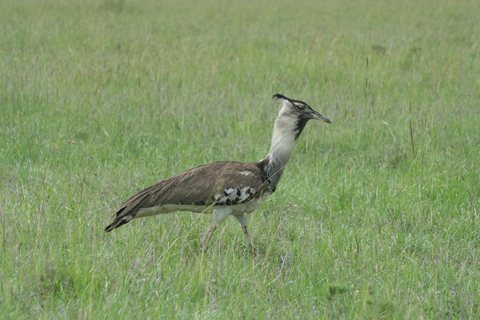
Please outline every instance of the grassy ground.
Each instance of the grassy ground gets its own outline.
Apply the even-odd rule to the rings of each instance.
[[[362,1],[214,1],[154,1],[106,0],[64,1],[2,0],[0,8],[0,318],[108,318],[354,318],[480,318],[480,108],[479,1]],[[308,123],[276,193],[252,217],[251,229],[263,258],[254,262],[246,251],[242,233],[234,219],[227,221],[213,237],[211,250],[202,258],[198,251],[200,238],[212,217],[180,213],[139,220],[109,234],[103,232],[111,214],[127,197],[159,180],[202,163],[221,160],[257,161],[266,155],[277,106],[269,97],[277,92],[305,101],[334,122],[331,126]]]

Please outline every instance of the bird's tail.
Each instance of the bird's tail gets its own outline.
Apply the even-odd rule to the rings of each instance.
[[[126,221],[120,218],[120,219],[117,218],[110,224],[105,228],[105,232],[109,232],[127,223],[129,221]]]
[[[129,222],[133,217],[132,215],[122,215],[120,214],[123,208],[122,208],[113,215],[114,216],[116,216],[113,222],[110,224],[105,228],[105,232],[109,232]]]

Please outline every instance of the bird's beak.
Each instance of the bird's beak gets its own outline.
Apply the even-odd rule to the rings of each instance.
[[[331,124],[331,122],[330,120],[319,113],[313,110],[311,111],[313,111],[310,115],[312,120],[313,119],[323,121],[327,123]]]

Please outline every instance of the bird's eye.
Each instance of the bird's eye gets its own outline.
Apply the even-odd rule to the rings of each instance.
[[[303,105],[296,105],[297,109],[300,111],[304,110],[305,108],[305,106]]]

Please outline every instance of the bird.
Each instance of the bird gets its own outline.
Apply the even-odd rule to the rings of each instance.
[[[105,228],[105,232],[109,232],[135,219],[179,211],[188,211],[198,213],[212,213],[213,217],[211,225],[206,232],[200,242],[200,248],[203,254],[207,251],[208,244],[215,231],[226,218],[233,216],[239,223],[243,231],[247,245],[254,256],[258,254],[249,231],[250,214],[275,191],[286,166],[292,154],[298,138],[309,120],[318,120],[331,124],[330,120],[313,109],[303,101],[291,99],[278,93],[273,95],[271,99],[280,101],[279,110],[274,125],[269,153],[265,158],[257,162],[219,161],[201,165],[161,181],[139,192],[128,199],[112,216],[113,222]]]

